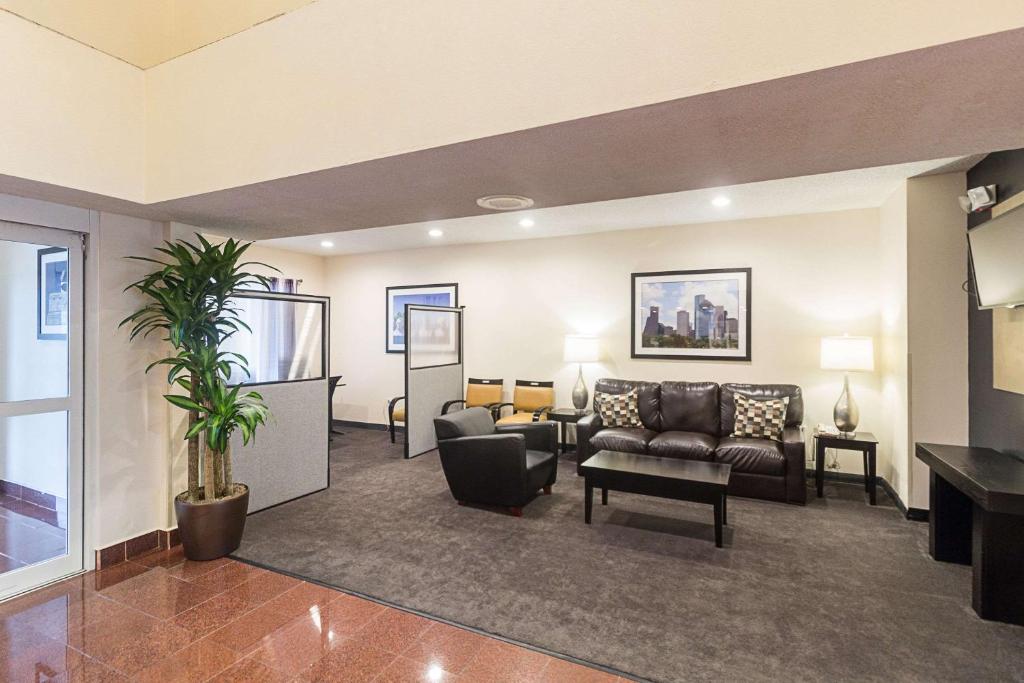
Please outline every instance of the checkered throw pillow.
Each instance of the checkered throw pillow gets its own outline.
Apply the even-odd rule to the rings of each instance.
[[[735,423],[734,430],[731,436],[738,437],[766,438],[781,441],[789,403],[789,396],[775,399],[758,399],[738,393],[733,395],[735,400]]]
[[[605,427],[643,427],[638,410],[638,390],[634,389],[624,394],[611,394],[600,392],[595,393],[595,405]]]

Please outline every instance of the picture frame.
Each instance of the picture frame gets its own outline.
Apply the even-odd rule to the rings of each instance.
[[[405,308],[407,304],[458,307],[458,283],[440,283],[438,284],[393,286],[386,287],[385,332],[385,353],[405,354]]]
[[[751,325],[752,268],[720,268],[712,269],[631,273],[631,357],[644,359],[720,361],[750,361],[752,336]]]
[[[69,287],[68,272],[68,249],[60,247],[49,247],[37,250],[37,340],[68,340],[68,318]]]

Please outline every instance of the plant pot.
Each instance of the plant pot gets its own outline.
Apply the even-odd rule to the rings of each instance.
[[[216,559],[230,554],[239,547],[244,530],[249,499],[249,488],[243,484],[235,484],[236,490],[242,490],[240,494],[210,502],[193,503],[183,499],[187,492],[176,495],[174,503],[180,537],[185,557],[190,560],[203,561]]]

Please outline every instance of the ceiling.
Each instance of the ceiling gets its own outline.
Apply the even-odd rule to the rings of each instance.
[[[10,176],[0,176],[0,192],[155,219],[178,221],[220,234],[260,240],[454,219],[488,214],[474,203],[482,195],[513,193],[533,197],[538,209],[739,185],[962,156],[1021,147],[1024,104],[1024,69],[993,69],[1010,55],[1024,54],[1024,28],[734,88],[242,186],[150,204],[134,203]]]
[[[0,0],[0,9],[6,11],[143,69],[149,68],[252,27],[310,3],[314,0]]]
[[[326,256],[523,239],[530,239],[653,227],[714,222],[879,207],[903,179],[939,172],[966,170],[980,160],[979,155],[911,163],[731,186],[616,200],[401,225],[268,240],[262,245],[289,250]],[[715,197],[728,197],[729,206],[717,207],[711,203]],[[439,238],[431,237],[427,232],[440,229],[444,234]],[[534,225],[523,227],[518,222],[525,218],[532,220]],[[328,240],[333,246],[326,248],[320,244]]]

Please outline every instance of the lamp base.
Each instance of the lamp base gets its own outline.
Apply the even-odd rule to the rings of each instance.
[[[580,364],[578,378],[572,393],[572,402],[574,407],[578,410],[582,411],[587,407],[589,400],[588,391],[582,373],[582,364]]]
[[[850,391],[848,375],[844,377],[844,383],[843,390],[834,408],[834,422],[839,431],[849,438],[855,432],[859,422],[859,408]]]

